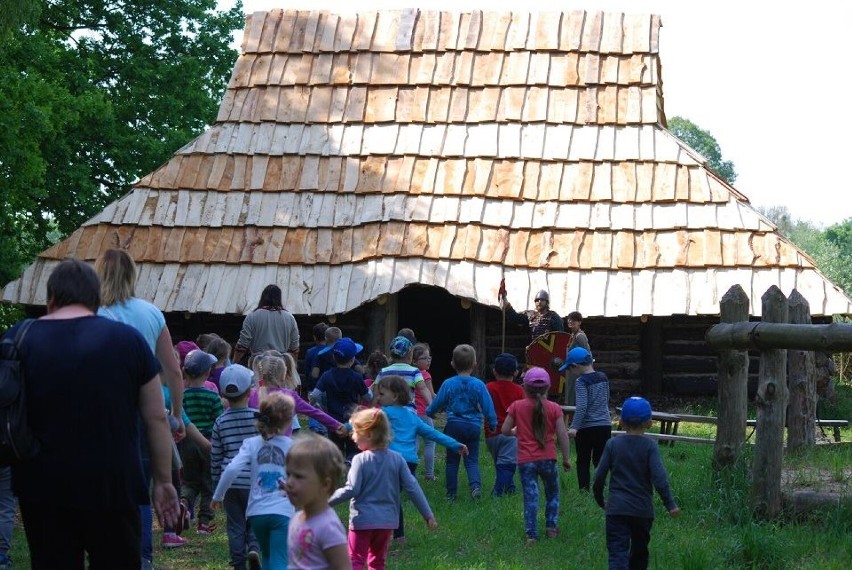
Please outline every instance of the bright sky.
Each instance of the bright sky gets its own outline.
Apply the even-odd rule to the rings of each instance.
[[[739,0],[718,0],[700,3],[681,0],[577,0],[562,5],[555,0],[433,0],[419,3],[412,0],[242,0],[246,13],[274,8],[290,8],[348,13],[364,10],[405,8],[418,5],[436,10],[468,11],[473,9],[546,11],[577,9],[659,14],[662,18],[660,45],[666,117],[686,117],[716,137],[725,159],[733,161],[738,177],[734,186],[756,206],[786,206],[794,219],[808,220],[824,226],[852,217],[851,182],[847,175],[849,137],[852,132],[852,114],[846,85],[849,80],[848,58],[852,2],[829,0],[777,4]],[[220,6],[233,6],[234,0],[220,0]]]

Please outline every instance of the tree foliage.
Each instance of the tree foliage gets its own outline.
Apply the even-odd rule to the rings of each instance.
[[[128,191],[133,182],[165,161],[172,153],[201,132],[213,120],[237,53],[230,47],[233,31],[244,25],[240,1],[230,11],[216,11],[216,0],[0,0],[5,13],[0,26],[0,199],[5,206],[0,213],[0,284],[16,278],[23,266],[56,238],[65,236],[98,211]]]
[[[847,294],[852,297],[852,239],[852,218],[823,229],[810,222],[793,218],[786,207],[775,206],[770,208],[759,208],[759,211],[777,226],[779,231],[814,259],[817,266],[824,275]]]
[[[709,167],[719,176],[733,186],[737,176],[733,162],[723,160],[720,146],[710,132],[702,129],[689,120],[681,117],[675,116],[668,121],[668,129],[676,136],[707,159]]]

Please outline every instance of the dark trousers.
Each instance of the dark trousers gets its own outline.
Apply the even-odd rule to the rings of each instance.
[[[591,464],[598,465],[607,441],[611,438],[611,426],[597,426],[579,429],[576,434],[575,441],[577,455],[576,468],[578,483],[580,489],[589,490],[591,477],[590,468]]]
[[[261,551],[258,542],[245,515],[248,503],[250,489],[231,488],[225,493],[223,505],[227,520],[227,531],[230,556],[230,565],[234,567],[245,567],[248,551]]]
[[[66,570],[83,570],[85,561],[85,554],[88,553],[88,568],[92,570],[104,569],[109,570],[139,569],[141,557],[141,527],[139,509],[136,505],[120,510],[96,510],[64,508],[60,506],[35,504],[21,500],[20,508],[30,552],[32,570],[53,570],[59,568]]]
[[[648,546],[650,539],[650,533],[653,522],[653,518],[616,515],[606,515],[606,536],[609,565],[609,570],[644,570],[648,568],[649,558]]]
[[[210,461],[210,453],[202,448],[195,442],[187,438],[180,442],[180,453],[183,466],[181,495],[187,502],[190,508],[194,510],[196,499],[199,499],[198,516],[198,523],[203,524],[208,524],[214,519],[214,513],[211,506],[213,492]]]
[[[399,518],[399,523],[397,528],[393,532],[393,538],[402,538],[405,536],[404,525],[404,519],[402,505],[402,500],[400,501]],[[416,469],[418,464],[416,463],[407,462],[407,465],[412,475],[416,475]]]

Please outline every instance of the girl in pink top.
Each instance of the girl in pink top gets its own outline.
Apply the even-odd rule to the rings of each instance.
[[[313,406],[300,397],[295,390],[299,384],[295,361],[291,355],[284,352],[283,356],[270,354],[261,356],[252,362],[254,372],[260,384],[259,388],[253,390],[248,401],[248,407],[257,409],[260,403],[269,392],[283,392],[291,396],[294,400],[296,413],[306,415],[318,421],[331,431],[336,431],[344,436],[348,433],[342,424],[321,410]],[[284,435],[290,436],[293,430],[292,425]]]
[[[554,436],[561,450],[563,468],[567,471],[571,469],[568,433],[564,423],[562,409],[557,403],[546,400],[550,382],[550,376],[543,368],[532,367],[526,373],[522,382],[526,398],[513,402],[509,407],[501,432],[505,435],[516,435],[518,442],[518,467],[523,493],[524,521],[528,547],[538,540],[537,518],[538,504],[538,476],[543,480],[545,492],[545,537],[552,538],[558,535],[559,488],[556,461],[557,457]]]

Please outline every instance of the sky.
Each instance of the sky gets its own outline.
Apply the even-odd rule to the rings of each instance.
[[[554,0],[334,0],[242,0],[246,13],[275,8],[287,8],[351,13],[364,10],[398,9],[416,6],[434,10],[465,11],[477,9],[512,11],[521,6],[527,11],[596,10],[661,15],[660,53],[666,117],[682,116],[711,133],[720,145],[723,159],[733,161],[738,176],[734,186],[756,207],[786,206],[792,217],[824,227],[852,217],[852,180],[846,177],[852,126],[851,98],[844,88],[849,80],[848,50],[852,29],[852,2],[829,0],[777,4],[740,0],[717,0],[702,3],[682,0],[585,0],[562,4]],[[220,7],[232,7],[234,0],[220,0]]]

